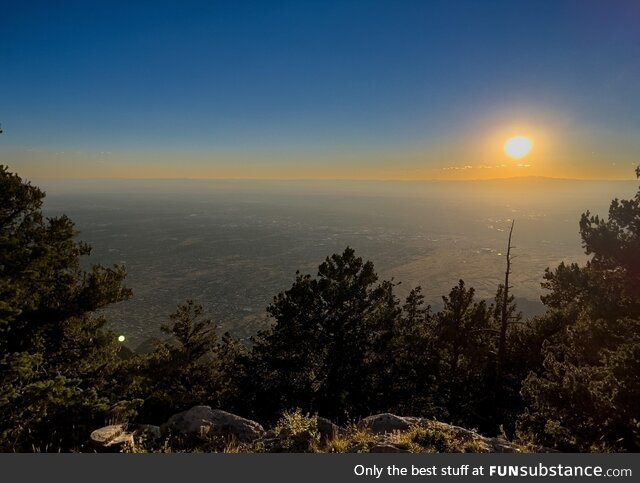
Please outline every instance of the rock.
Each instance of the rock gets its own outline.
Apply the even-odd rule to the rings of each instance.
[[[417,417],[403,416],[402,418],[406,421],[411,425],[416,425],[421,423],[426,420],[424,419],[426,418]]]
[[[185,434],[202,433],[202,427],[211,425],[211,420],[214,418],[212,409],[208,406],[195,406],[188,410],[174,415],[170,417],[166,424],[169,429],[175,431]]]
[[[153,425],[144,424],[136,426],[136,430],[135,430],[134,434],[148,440],[157,440],[162,438],[162,432],[160,427]]]
[[[264,432],[263,427],[257,422],[220,410],[215,410],[208,406],[196,406],[188,410],[174,415],[166,422],[169,429],[175,431],[185,434],[200,434],[204,433],[210,435],[234,438],[243,442],[252,442],[259,438]]]
[[[502,438],[486,438],[489,445],[491,445],[491,452],[498,453],[520,453],[521,451],[516,447],[512,444],[506,440]]]
[[[409,453],[410,451],[403,449],[397,447],[389,443],[386,443],[378,443],[371,448],[370,452],[373,453]]]
[[[363,429],[367,429],[376,434],[381,434],[407,430],[411,425],[405,418],[388,413],[380,414],[369,416],[361,420],[358,424],[358,428]]]
[[[321,440],[325,442],[330,441],[335,439],[339,436],[341,432],[341,428],[328,419],[321,417],[317,417],[317,428],[320,435]]]
[[[91,433],[90,438],[91,443],[95,450],[99,452],[126,452],[131,451],[135,448],[134,435],[126,431],[126,426],[122,424],[112,425],[97,429]]]
[[[489,438],[484,437],[472,430],[442,422],[433,420],[425,422],[431,427],[434,428],[450,435],[456,439],[465,442],[479,442],[490,446]]]

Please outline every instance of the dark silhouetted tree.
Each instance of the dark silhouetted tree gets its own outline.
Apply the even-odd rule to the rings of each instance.
[[[490,311],[485,302],[475,300],[475,289],[466,287],[464,281],[460,280],[457,286],[452,289],[448,296],[443,297],[444,307],[436,316],[436,328],[437,346],[440,353],[441,365],[439,391],[442,402],[447,411],[449,420],[457,424],[467,424],[473,421],[481,421],[489,416],[488,410],[492,396],[488,384],[493,357],[492,352],[494,338],[492,334]]]
[[[410,291],[402,308],[402,312],[397,320],[391,342],[391,350],[389,360],[392,373],[389,386],[394,398],[389,409],[398,414],[422,416],[440,419],[444,416],[437,395],[440,365],[438,356],[439,350],[435,333],[435,321],[430,306],[426,305],[419,286]]]
[[[45,219],[41,210],[44,193],[0,165],[0,415],[0,449],[13,451],[70,449],[85,440],[89,429],[98,422],[103,423],[111,408],[118,405],[118,395],[112,392],[112,380],[118,369],[120,348],[114,335],[104,330],[105,320],[93,312],[130,296],[130,291],[122,285],[126,273],[122,267],[105,268],[95,265],[88,271],[81,270],[81,257],[89,255],[91,247],[75,240],[76,230],[67,216]]]
[[[554,272],[547,270],[545,287],[551,291],[544,299],[550,308],[550,326],[558,330],[550,335],[544,346],[544,370],[540,373],[532,373],[523,384],[523,394],[530,403],[529,409],[521,418],[521,427],[544,443],[574,450],[640,450],[640,407],[637,402],[640,394],[640,372],[639,367],[640,339],[640,196],[640,190],[633,200],[612,200],[607,221],[585,212],[580,221],[580,231],[586,253],[593,256],[585,266],[560,265]]]
[[[191,300],[177,307],[177,311],[170,316],[170,322],[161,326],[161,330],[170,337],[157,343],[155,349],[148,357],[144,371],[145,379],[140,396],[145,398],[145,402],[140,411],[140,418],[151,421],[162,421],[172,414],[195,405],[206,404],[219,407],[231,400],[235,393],[235,388],[229,386],[239,377],[234,368],[238,357],[247,350],[227,333],[219,340],[214,322],[205,316],[203,307]]]
[[[260,391],[261,409],[265,418],[274,418],[281,410],[298,408],[343,420],[348,417],[355,417],[383,408],[388,403],[389,391],[384,385],[388,380],[390,368],[388,361],[389,345],[394,325],[400,311],[398,300],[393,296],[393,284],[388,281],[379,282],[372,263],[355,256],[354,249],[348,248],[341,254],[332,256],[319,266],[317,278],[298,273],[294,283],[290,289],[276,296],[268,311],[275,323],[271,329],[260,334],[255,340],[252,361]]]

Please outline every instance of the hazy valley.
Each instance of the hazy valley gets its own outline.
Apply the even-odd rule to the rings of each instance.
[[[267,324],[265,309],[275,294],[290,287],[296,270],[314,274],[318,264],[327,256],[351,245],[357,254],[373,261],[381,278],[395,278],[401,295],[417,284],[422,286],[428,302],[438,308],[442,297],[461,278],[476,289],[481,298],[492,298],[504,272],[504,257],[509,219],[516,219],[514,234],[513,290],[523,311],[530,315],[540,312],[540,282],[545,268],[566,261],[585,261],[578,231],[579,214],[587,210],[605,215],[612,197],[629,197],[636,188],[635,182],[578,181],[535,178],[519,178],[506,180],[450,182],[244,181],[38,181],[47,193],[45,210],[48,215],[66,213],[75,221],[81,239],[93,245],[91,263],[124,263],[128,270],[127,284],[135,291],[132,300],[111,306],[106,312],[114,330],[127,336],[127,344],[134,348],[158,333],[158,328],[179,303],[191,298],[204,305],[221,330],[246,338]]]

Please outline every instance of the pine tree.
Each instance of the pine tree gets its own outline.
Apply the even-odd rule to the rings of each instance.
[[[88,271],[81,270],[80,259],[90,254],[90,246],[75,240],[76,233],[72,221],[67,216],[45,219],[41,210],[45,193],[0,165],[0,415],[0,449],[9,451],[38,450],[66,450],[81,444],[87,437],[90,427],[103,423],[109,412],[118,402],[118,394],[112,393],[112,379],[118,370],[120,349],[114,335],[104,329],[105,319],[95,314],[96,310],[129,297],[132,292],[122,285],[126,273],[122,267],[107,268],[95,265]]]
[[[423,416],[439,419],[444,416],[437,397],[440,369],[434,317],[430,306],[426,305],[420,287],[415,287],[407,296],[400,315],[396,323],[390,345],[391,349],[389,360],[391,367],[390,387],[393,398],[389,409],[396,414]]]
[[[383,387],[388,378],[390,367],[388,359],[390,338],[400,309],[398,301],[393,294],[393,283],[389,281],[379,282],[372,263],[355,256],[354,249],[348,248],[341,254],[334,254],[319,266],[317,278],[297,273],[295,281],[290,289],[276,296],[268,311],[275,323],[271,329],[260,334],[254,341],[252,363],[257,370],[265,418],[273,418],[282,410],[299,408],[306,412],[318,412],[328,417],[342,419],[360,416],[385,406],[389,397],[388,388]]]
[[[523,393],[530,403],[529,409],[521,418],[521,428],[544,443],[574,450],[640,450],[640,407],[637,403],[640,392],[640,310],[640,189],[633,200],[612,200],[607,221],[585,212],[580,221],[580,231],[586,253],[593,256],[584,267],[560,265],[554,272],[546,271],[546,286],[552,292],[544,299],[551,309],[549,316],[557,330],[544,346],[544,370],[540,373],[532,373],[523,384]]]
[[[484,301],[475,301],[475,289],[466,287],[464,281],[460,280],[457,286],[452,289],[448,296],[443,297],[444,307],[436,316],[436,328],[437,346],[440,354],[441,366],[440,379],[447,382],[439,386],[442,406],[447,410],[449,421],[459,424],[477,423],[488,417],[491,397],[487,378],[490,372],[492,340],[489,309]]]
[[[164,421],[173,413],[185,410],[195,405],[208,404],[218,408],[221,404],[223,393],[225,379],[232,375],[225,372],[225,366],[234,359],[237,348],[232,338],[226,333],[221,342],[217,336],[215,324],[210,318],[205,317],[204,308],[191,299],[177,308],[176,312],[171,315],[168,323],[161,326],[161,331],[169,337],[157,343],[154,351],[149,355],[143,372],[145,381],[142,385],[139,395],[146,400],[140,411],[140,418],[149,421]]]

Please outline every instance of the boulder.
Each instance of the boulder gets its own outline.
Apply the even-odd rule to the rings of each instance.
[[[136,425],[134,435],[146,440],[157,440],[162,438],[161,428],[158,426],[146,424]]]
[[[188,410],[174,415],[166,422],[167,426],[170,430],[185,434],[206,434],[214,436],[219,436],[231,438],[244,442],[252,442],[259,438],[264,432],[263,428],[259,423],[221,410],[213,409],[208,406],[196,406]]]
[[[405,431],[412,425],[405,418],[388,413],[380,414],[369,416],[361,420],[358,424],[358,429],[366,429],[375,434],[379,434],[390,433],[396,431]]]
[[[321,417],[317,417],[317,429],[320,435],[321,440],[325,442],[330,441],[335,439],[339,436],[341,432],[341,428],[328,419]]]
[[[131,451],[135,448],[134,435],[126,430],[125,424],[118,424],[116,425],[111,425],[94,430],[90,436],[90,442],[94,449],[99,452],[126,452]]]

